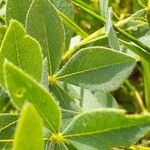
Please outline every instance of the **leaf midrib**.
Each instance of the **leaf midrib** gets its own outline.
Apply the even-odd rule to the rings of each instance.
[[[15,38],[14,42],[15,40],[14,44],[15,42],[15,47],[17,59],[18,67],[21,68],[22,68],[21,65],[20,56],[19,52],[18,45],[16,42],[17,38],[16,40],[16,33],[14,29],[13,33],[14,31],[14,40]]]
[[[53,72],[52,69],[52,65],[51,61],[50,50],[49,52],[50,48],[47,35],[48,31],[47,33],[47,29],[45,21],[45,17],[44,4],[45,3],[41,2],[43,13],[42,17],[43,15],[43,22],[44,26],[43,26],[45,33],[44,32],[46,39],[45,37],[47,47],[48,61],[49,66],[48,69],[51,76]],[[49,1],[48,2],[49,4]]]
[[[109,129],[111,128],[107,129],[106,129],[102,131],[98,131],[85,133],[71,134],[67,134],[65,135],[66,134],[63,135],[65,139],[66,138],[70,138],[75,137],[86,136],[98,134],[105,133],[117,130],[125,129],[138,126],[141,125],[141,126],[146,124],[150,123],[150,121],[149,121],[145,123],[140,123],[132,125],[128,125],[120,127]]]
[[[61,76],[60,77],[58,73],[58,76],[56,77],[57,79],[58,80],[59,80],[73,76],[74,76],[86,73],[87,72],[95,71],[101,69],[113,66],[118,65],[129,63],[135,63],[131,61],[127,61],[129,62],[118,63],[109,65],[105,65],[101,67],[89,69],[83,71],[77,72],[72,73]]]

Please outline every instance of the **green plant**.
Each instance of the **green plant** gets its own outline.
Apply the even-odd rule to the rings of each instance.
[[[133,150],[136,149],[150,149],[144,148],[143,139],[149,142],[150,122],[150,106],[149,91],[150,87],[149,82],[150,77],[149,73],[150,47],[144,38],[148,39],[149,31],[149,26],[147,22],[149,19],[149,5],[139,0],[136,12],[123,20],[119,20],[119,15],[108,6],[115,3],[111,3],[107,0],[100,0],[100,5],[101,15],[97,14],[97,11],[94,12],[88,4],[80,0],[56,0],[21,0],[8,0],[6,5],[4,1],[2,7],[6,7],[6,13],[2,18],[0,30],[0,41],[1,45],[0,52],[0,83],[1,87],[0,92],[0,149],[27,150],[86,150],[100,150],[123,149]],[[74,20],[73,5],[80,9],[105,26],[90,34],[85,32]],[[122,86],[126,92],[126,90],[130,91],[133,101],[136,110],[131,116],[120,107],[125,108],[116,100],[112,92]],[[141,68],[141,63],[144,71],[145,101],[143,100],[141,95],[138,91],[139,89],[129,77],[136,68]],[[81,35],[82,40],[74,47],[69,49],[70,42],[73,34]],[[141,30],[138,34],[136,29]]]

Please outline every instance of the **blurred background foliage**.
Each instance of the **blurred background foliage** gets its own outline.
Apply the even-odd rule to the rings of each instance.
[[[109,2],[109,6],[111,6],[113,10],[114,14],[114,19],[116,22],[125,18],[129,16],[134,13],[140,9],[142,9],[144,6],[137,0],[110,0]],[[103,26],[102,22],[101,24],[97,19],[95,19],[91,16],[82,10],[76,7],[75,6],[74,11],[76,16],[75,19],[79,26],[83,29],[89,33],[91,33],[96,30]],[[98,14],[100,14],[99,5],[100,7],[99,0],[76,0],[76,1],[84,6],[85,6],[91,10]]]

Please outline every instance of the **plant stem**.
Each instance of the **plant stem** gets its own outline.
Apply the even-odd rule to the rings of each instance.
[[[113,24],[114,29],[120,33],[125,37],[135,43],[140,47],[142,48],[141,51],[142,49],[141,53],[143,53],[142,56],[149,54],[150,54],[150,48],[142,43],[143,42],[138,41],[136,38],[119,28],[120,27],[122,26],[132,19],[132,17],[130,17],[124,20],[120,21],[116,24],[115,25]],[[62,58],[62,64],[65,64],[70,57],[84,45],[88,43],[88,42],[93,40],[95,38],[105,35],[105,28],[102,28],[100,29],[86,38],[81,41],[77,46],[72,49],[71,49],[65,53],[65,54]],[[100,16],[88,9],[73,1],[70,2],[79,7],[96,18],[104,23],[106,23],[105,19],[104,18]],[[148,54],[145,54],[145,50],[146,52]]]
[[[113,28],[125,37],[133,42],[147,51],[150,52],[150,47],[149,47],[138,40],[134,37],[123,30],[117,26],[113,24]],[[79,7],[85,11],[90,14],[94,17],[101,21],[101,22],[106,23],[106,20],[102,17],[98,15],[90,10],[82,6],[75,2],[72,2],[73,4]]]
[[[80,106],[83,107],[83,103],[84,95],[84,88],[80,87]]]
[[[76,24],[70,19],[65,15],[58,10],[58,12],[62,19],[65,24],[73,30],[73,31],[79,35],[84,39],[84,38],[88,37],[88,34],[84,31]]]
[[[100,29],[94,33],[90,35],[86,38],[84,39],[77,45],[73,48],[67,51],[62,58],[62,64],[65,64],[68,60],[69,58],[70,60],[70,57],[84,45],[88,43],[88,42],[92,40],[96,37],[97,37],[101,36],[105,34],[105,31],[103,27],[102,29]]]
[[[148,111],[146,110],[142,99],[137,89],[131,84],[129,80],[126,80],[125,82],[128,87],[132,92],[134,96],[136,101],[135,101],[138,107],[140,112],[145,113]]]
[[[144,73],[143,71],[144,78],[144,82],[145,96],[145,101],[147,110],[150,112],[150,63],[144,60],[142,60],[142,62]]]

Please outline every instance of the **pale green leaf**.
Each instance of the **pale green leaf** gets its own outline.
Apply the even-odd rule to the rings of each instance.
[[[135,65],[135,59],[132,58],[124,54],[107,48],[101,47],[92,47],[90,48],[86,48],[81,50],[74,55],[69,61],[61,70],[58,75],[57,79],[66,82],[86,88],[92,90],[110,91],[114,90],[119,87],[128,76],[129,76],[133,69]]]
[[[134,53],[139,54],[137,55],[144,59],[148,61],[149,61],[150,57],[150,53],[147,52],[143,49],[136,45],[129,42],[128,42],[121,40],[120,41],[125,47],[129,49]]]
[[[34,0],[33,3],[32,3],[27,16],[26,24],[26,28],[29,34],[35,38],[39,41],[42,47],[44,56],[47,57],[49,69],[49,73],[52,74],[55,72],[58,67],[60,63],[61,58],[63,53],[65,43],[64,32],[63,26],[60,18],[56,10],[49,0]]]
[[[20,22],[24,25],[25,25],[26,17],[28,10],[32,2],[32,0],[7,0],[6,13],[6,17],[8,22],[10,21],[8,20],[14,19],[18,20]]]
[[[103,108],[114,108],[118,109],[119,107],[116,100],[115,99],[112,95],[111,93],[99,92],[94,92],[93,94],[97,99],[97,100],[99,103],[102,109]]]
[[[45,149],[54,150],[55,150],[56,143],[52,141],[50,142],[48,141],[45,145]]]
[[[41,79],[42,71],[42,56],[41,49],[37,41],[34,40],[34,39],[27,35],[26,34],[24,29],[20,23],[14,20],[13,20],[9,26],[6,33],[1,46],[0,53],[0,84],[4,86],[4,81],[3,68],[4,60],[7,59],[32,76],[38,81],[42,80]]]
[[[32,103],[35,107],[43,119],[46,126],[48,128],[53,132],[58,132],[60,127],[60,120],[61,116],[59,106],[49,92],[47,91],[32,78],[27,74],[17,67],[12,64],[8,62],[6,62],[5,65],[5,75],[7,88],[13,101],[14,101],[19,108],[21,108],[26,101],[28,101]]]
[[[54,142],[50,142],[46,144],[48,145],[44,148],[46,149],[53,150],[78,150],[75,146],[70,143],[67,142],[63,143],[57,144]]]
[[[95,148],[101,149],[104,150],[109,150],[113,147],[124,146],[129,146],[136,143],[139,140],[147,133],[150,131],[150,116],[149,114],[141,115],[125,115],[123,111],[119,110],[107,109],[102,109],[104,110],[89,112],[90,113],[85,113],[76,117],[74,120],[68,127],[64,132],[64,136],[67,141],[68,138],[68,140],[86,144]]]
[[[51,0],[58,9],[60,10],[71,19],[74,19],[73,5],[73,4],[68,1],[64,0],[60,0],[54,1],[56,0]]]
[[[49,89],[49,85],[48,76],[49,76],[48,69],[48,65],[47,58],[45,58],[42,63],[42,75],[41,84],[47,89]]]
[[[88,145],[79,143],[80,142],[72,142],[72,144],[76,146],[78,150],[100,150],[95,148],[94,148]]]
[[[36,110],[33,106],[32,104],[26,104],[23,109],[20,117],[18,123],[16,130],[15,137],[14,136],[13,150],[43,150],[44,146],[43,135],[42,126],[42,122],[40,117]]]
[[[59,85],[53,85],[49,87],[51,88],[50,89],[53,94],[59,103],[60,107],[63,109],[70,110],[76,112],[81,112],[81,109],[78,103],[69,95],[68,94],[67,92],[62,89]]]
[[[100,7],[101,13],[104,18],[108,17],[107,16],[108,11],[106,10],[108,10],[108,6],[109,0],[99,0],[100,2]]]
[[[114,49],[114,50],[118,50],[119,51],[120,50],[119,45],[118,38],[117,40],[117,35],[114,29],[112,28],[114,27],[111,27],[109,33],[108,34],[108,38],[110,47]]]
[[[52,0],[52,1],[59,10],[63,12],[66,16],[72,20],[74,20],[74,16],[73,7],[72,3],[69,2],[65,0]],[[72,36],[73,36],[73,32],[69,27],[65,26],[64,26],[66,38],[65,46],[65,50],[68,50]]]
[[[102,92],[92,92],[88,90],[85,89],[84,92],[83,102],[81,103],[83,103],[83,107],[84,111],[90,111],[95,109],[108,108],[118,108],[118,105],[116,101],[110,93]]]
[[[114,29],[113,30],[112,19],[112,10],[110,7],[108,10],[107,20],[106,25],[106,29],[107,31],[109,44],[112,49],[120,51],[118,50],[120,50],[119,45],[118,38],[117,40],[117,35]]]
[[[80,103],[81,98],[80,93],[80,87],[69,84],[63,83],[65,84],[64,89],[72,98],[78,100]]]

